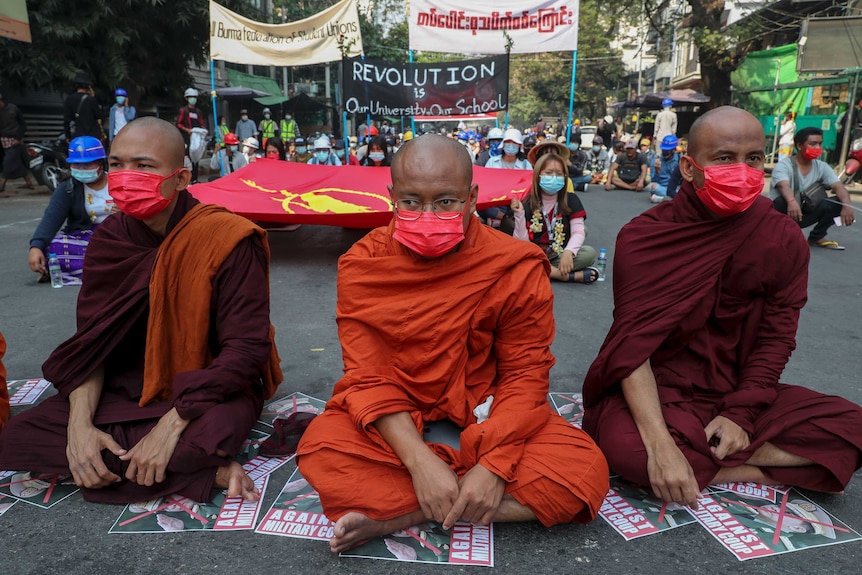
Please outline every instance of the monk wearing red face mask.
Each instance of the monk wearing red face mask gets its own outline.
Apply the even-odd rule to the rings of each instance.
[[[777,382],[794,347],[799,314],[807,299],[808,247],[795,222],[772,208],[772,203],[762,195],[765,136],[757,118],[735,107],[722,107],[704,114],[691,127],[688,154],[679,161],[684,183],[674,201],[661,204],[624,226],[618,237],[613,273],[615,306],[614,323],[586,378],[584,427],[606,453],[611,470],[654,491],[661,498],[696,508],[699,491],[710,483],[743,482],[779,483],[828,492],[842,491],[862,461],[862,409],[848,400]]]
[[[324,411],[310,424],[298,448],[299,469],[318,492],[326,516],[336,521],[330,549],[338,553],[370,538],[434,520],[448,529],[458,520],[478,523],[537,520],[546,525],[593,520],[608,488],[607,465],[590,437],[549,410],[546,397],[553,358],[549,348],[554,336],[553,302],[547,257],[535,245],[515,240],[485,226],[474,216],[478,188],[472,182],[472,164],[468,152],[456,141],[432,134],[406,142],[392,161],[390,194],[395,212],[391,225],[375,230],[352,247],[339,261],[337,317],[345,371]],[[441,441],[430,436],[443,419],[455,428],[454,441]]]
[[[0,469],[71,474],[88,501],[125,504],[178,493],[195,501],[209,501],[212,488],[226,488],[231,495],[256,500],[260,495],[235,458],[259,414],[265,397],[271,396],[281,377],[269,319],[268,269],[269,257],[265,233],[248,221],[220,208],[200,204],[185,189],[192,175],[183,167],[184,145],[179,132],[169,123],[151,117],[131,121],[114,140],[109,158],[108,187],[120,212],[110,215],[93,236],[86,255],[83,286],[77,304],[77,332],[50,355],[42,370],[59,392],[33,409],[12,417],[0,437]]]

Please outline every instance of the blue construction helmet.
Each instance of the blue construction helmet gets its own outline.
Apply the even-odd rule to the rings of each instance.
[[[669,98],[664,98],[662,101],[662,107],[670,107],[673,105],[673,101]]]
[[[83,136],[72,139],[69,146],[67,162],[70,164],[83,164],[105,159],[106,155],[104,147],[97,138],[90,136]]]
[[[117,88],[115,91],[115,96],[127,96],[127,92],[122,88]]]
[[[662,140],[660,145],[660,149],[664,151],[672,151],[676,149],[679,142],[678,138],[674,135],[666,135]]]

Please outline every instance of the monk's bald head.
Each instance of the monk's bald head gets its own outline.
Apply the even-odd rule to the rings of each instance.
[[[692,125],[689,132],[688,154],[696,159],[704,150],[713,148],[727,139],[729,135],[734,134],[740,135],[754,146],[765,147],[765,136],[762,126],[757,118],[745,110],[731,106],[722,106],[709,111],[698,118]]]
[[[182,135],[175,125],[155,117],[142,117],[127,124],[120,130],[114,140],[113,145],[128,143],[138,148],[142,147],[149,148],[148,153],[153,153],[153,149],[158,148],[160,156],[171,170],[183,167],[185,152],[185,145]]]
[[[404,178],[406,173],[410,172],[412,178],[416,172],[427,173],[441,171],[453,173],[463,182],[465,188],[469,187],[472,181],[472,162],[466,149],[456,141],[439,135],[429,134],[411,140],[404,144],[394,156],[391,166],[391,174],[393,182],[397,186],[398,181]]]

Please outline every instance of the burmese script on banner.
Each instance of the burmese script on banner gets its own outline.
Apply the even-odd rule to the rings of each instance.
[[[511,53],[532,53],[576,50],[578,43],[578,20],[579,2],[575,0],[535,0],[526,2],[518,0],[482,0],[466,3],[449,0],[411,0],[409,4],[409,47],[414,50],[467,53],[494,54],[506,53],[506,41],[505,31],[512,40]]]

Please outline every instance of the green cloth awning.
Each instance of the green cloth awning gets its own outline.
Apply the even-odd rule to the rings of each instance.
[[[241,86],[254,89],[271,95],[255,98],[255,101],[263,105],[276,105],[288,100],[288,98],[283,96],[280,88],[277,82],[271,78],[258,76],[244,73],[231,69],[227,69],[228,75],[228,83],[232,86]]]

